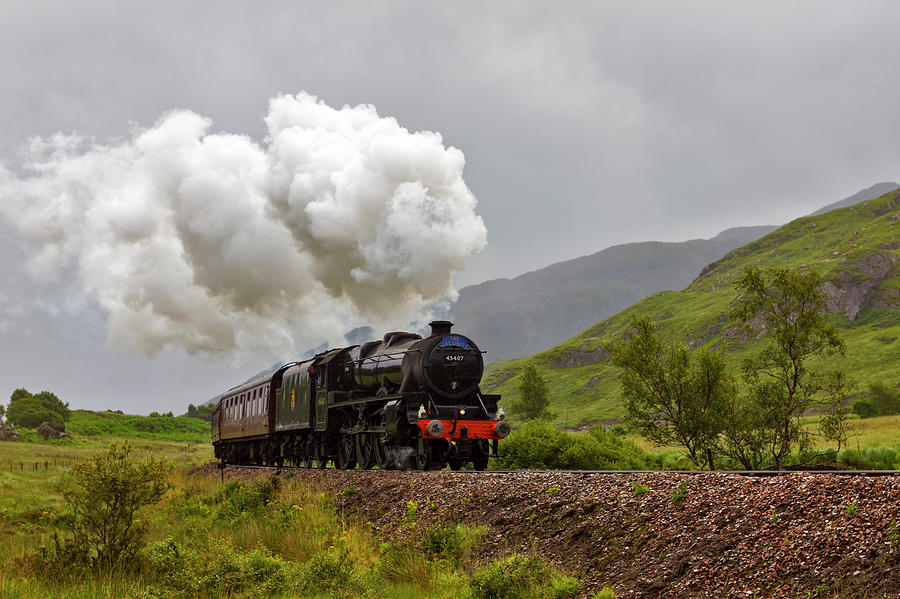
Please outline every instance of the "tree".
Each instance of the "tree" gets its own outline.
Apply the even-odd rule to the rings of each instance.
[[[4,424],[4,420],[6,409],[4,405],[0,404],[0,425]]]
[[[23,388],[18,388],[11,393],[10,399],[11,403],[19,400],[27,398],[32,396],[30,392]]]
[[[207,405],[194,406],[194,404],[189,404],[187,411],[185,416],[196,418],[210,422],[212,418],[212,413],[215,406]]]
[[[23,389],[15,391],[7,412],[8,420],[17,427],[36,428],[43,422],[62,424],[70,418],[70,411],[67,403],[63,403],[54,393],[43,391],[34,395],[26,395],[20,394],[16,397],[18,391],[26,391]]]
[[[693,351],[683,345],[664,345],[648,316],[632,315],[628,339],[609,346],[611,364],[622,369],[621,380],[623,401],[629,427],[651,441],[663,445],[678,444],[685,448],[692,462],[699,468],[715,469],[715,457],[719,449],[719,437],[724,427],[729,398],[735,394],[735,384],[721,355],[704,349]]]
[[[143,509],[157,503],[172,486],[169,479],[173,465],[167,460],[151,457],[137,460],[132,457],[132,448],[127,444],[113,443],[106,451],[72,466],[68,483],[63,490],[63,497],[72,514],[72,537],[67,553],[78,552],[97,569],[113,569],[126,566],[132,562],[142,546],[147,524],[137,518]]]
[[[202,405],[197,407],[197,417],[205,421],[210,422],[212,421],[212,416],[215,406],[213,405]]]
[[[825,386],[826,400],[826,409],[819,423],[820,434],[827,440],[835,442],[837,446],[836,451],[840,453],[842,446],[846,446],[850,432],[850,411],[849,398],[853,391],[853,386],[842,372],[833,372]]]
[[[725,417],[725,425],[722,438],[722,451],[724,455],[740,463],[745,470],[759,470],[766,457],[768,436],[764,422],[765,416],[756,402],[750,401],[748,397],[736,393],[728,399],[728,406],[724,413]]]
[[[551,420],[554,415],[548,410],[549,404],[549,390],[547,384],[539,374],[534,364],[529,364],[523,370],[522,378],[519,387],[520,399],[510,405],[513,411],[526,420],[540,419]]]
[[[56,394],[48,391],[42,391],[29,398],[36,400],[45,408],[62,416],[62,421],[68,421],[71,415],[68,403],[63,403]]]
[[[766,437],[767,450],[777,469],[782,470],[793,446],[803,444],[805,436],[800,427],[800,419],[806,410],[819,402],[822,375],[808,368],[812,358],[844,352],[844,345],[835,327],[826,321],[827,305],[820,278],[816,272],[771,268],[764,271],[755,266],[746,268],[736,284],[740,293],[732,304],[731,317],[749,335],[754,335],[761,330],[767,334],[763,350],[743,362],[743,374],[749,389],[747,399],[751,405],[747,411],[754,415],[752,425],[762,427]]]

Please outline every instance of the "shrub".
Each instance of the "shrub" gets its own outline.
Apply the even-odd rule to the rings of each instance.
[[[462,525],[455,525],[426,529],[422,541],[422,548],[425,554],[431,559],[440,558],[457,562],[474,549],[481,542],[481,531]]]
[[[363,587],[361,579],[355,572],[355,563],[348,549],[344,545],[330,547],[325,551],[313,556],[302,568],[301,585],[305,592],[312,594],[325,594],[329,597],[346,594]]]
[[[577,580],[554,571],[545,561],[537,557],[529,557],[518,554],[514,554],[508,557],[495,560],[484,569],[476,573],[470,581],[470,593],[473,599],[553,599],[576,596],[578,585]]]
[[[650,468],[654,464],[649,455],[634,444],[601,427],[594,427],[587,434],[575,435],[558,430],[546,421],[536,420],[525,423],[500,443],[501,458],[497,462],[499,467],[511,469],[521,468],[538,469],[624,469],[629,470]]]
[[[160,596],[172,596],[172,591],[191,596],[220,596],[249,591],[254,595],[268,595],[285,592],[297,577],[297,568],[280,557],[273,555],[267,547],[259,546],[243,554],[227,542],[217,542],[211,549],[209,555],[200,555],[196,549],[183,545],[170,537],[151,546],[147,554],[147,560],[154,574],[161,578],[163,585],[169,592]]]
[[[645,494],[650,491],[649,487],[645,484],[641,483],[631,480],[628,480],[629,484],[632,488],[635,496],[640,496]]]
[[[96,569],[111,569],[130,565],[143,544],[147,524],[137,519],[144,507],[156,504],[171,487],[169,480],[172,467],[169,461],[150,457],[138,461],[132,457],[132,448],[127,444],[113,443],[106,451],[72,466],[69,481],[61,493],[72,514],[72,544],[83,551]]]
[[[852,409],[853,413],[862,418],[874,417],[878,415],[878,411],[874,403],[868,399],[860,399],[853,402]]]
[[[873,383],[868,385],[869,399],[873,405],[878,415],[891,415],[900,413],[900,392],[891,389],[880,383]]]

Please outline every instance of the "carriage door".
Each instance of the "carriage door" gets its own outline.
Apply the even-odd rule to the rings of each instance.
[[[327,427],[327,395],[328,387],[327,382],[328,366],[324,365],[317,365],[315,369],[315,421],[315,430],[320,431],[324,431]]]

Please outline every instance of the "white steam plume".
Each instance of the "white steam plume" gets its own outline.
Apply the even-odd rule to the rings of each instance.
[[[292,350],[295,338],[305,343],[336,337],[363,321],[377,327],[405,326],[442,298],[455,296],[451,276],[486,245],[486,228],[475,210],[477,202],[463,180],[464,155],[458,149],[444,147],[439,133],[406,131],[393,118],[380,118],[373,106],[332,108],[307,94],[271,98],[266,119],[269,134],[262,145],[242,135],[209,134],[210,120],[187,110],[164,115],[152,128],[135,130],[128,140],[99,145],[71,135],[32,141],[22,176],[0,168],[0,213],[36,250],[30,264],[33,274],[50,282],[72,273],[85,295],[107,312],[109,341],[128,343],[148,355],[175,344],[190,352],[224,352],[267,347],[280,352]]]

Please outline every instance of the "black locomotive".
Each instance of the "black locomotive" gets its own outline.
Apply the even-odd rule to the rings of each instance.
[[[500,395],[482,395],[479,386],[483,372],[482,353],[470,338],[451,332],[452,322],[434,321],[428,338],[409,332],[390,332],[382,340],[329,350],[305,361],[286,364],[273,373],[257,378],[224,393],[213,413],[212,436],[216,457],[230,464],[281,465],[287,461],[299,466],[324,468],[330,460],[339,468],[379,468],[458,469],[467,463],[480,470],[486,469],[489,457],[496,456],[498,440],[510,433],[510,427],[497,405]]]

